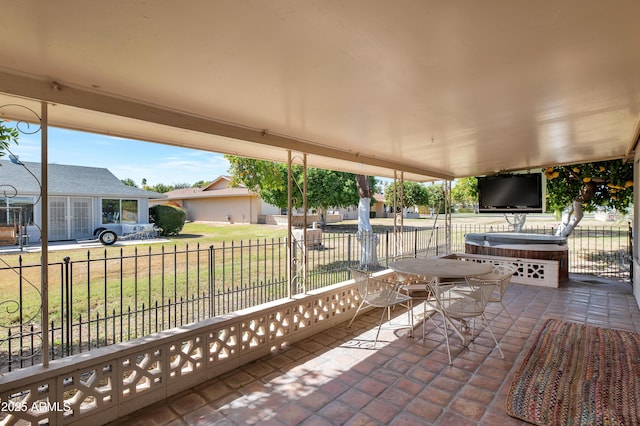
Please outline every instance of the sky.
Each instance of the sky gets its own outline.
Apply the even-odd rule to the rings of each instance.
[[[142,180],[146,179],[147,185],[152,186],[162,183],[166,185],[185,184],[192,185],[197,182],[203,181],[210,182],[222,175],[229,175],[229,162],[224,158],[223,154],[135,140],[58,128],[49,127],[48,144],[48,163],[106,168],[119,179],[131,178],[138,187],[142,187]],[[18,145],[11,144],[9,150],[22,161],[33,162],[41,162],[41,137],[40,132],[29,134],[35,127],[27,128],[22,123]],[[383,186],[393,180],[378,177]],[[12,127],[15,122],[5,122],[5,126]],[[6,155],[2,160],[9,160]]]
[[[170,185],[186,183],[190,185],[200,181],[211,181],[219,176],[228,174],[229,164],[222,154],[152,143],[50,127],[49,132],[48,155],[49,163],[107,168],[119,179],[131,178],[140,188],[142,179],[146,179],[148,185],[152,186],[160,183]],[[21,133],[17,145],[10,145],[11,152],[23,161],[40,162],[41,134],[38,132],[32,135]]]

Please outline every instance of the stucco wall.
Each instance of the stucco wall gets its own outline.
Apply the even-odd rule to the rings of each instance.
[[[222,198],[218,200],[210,199],[191,199],[183,201],[183,207],[186,211],[187,215],[187,220],[196,221],[227,222],[227,215],[232,223],[257,223],[258,207],[258,203],[256,197],[236,197],[234,198]]]

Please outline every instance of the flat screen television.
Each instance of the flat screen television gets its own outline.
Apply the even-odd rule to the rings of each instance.
[[[494,176],[478,177],[478,191],[479,213],[543,213],[542,180],[541,174],[502,174]]]

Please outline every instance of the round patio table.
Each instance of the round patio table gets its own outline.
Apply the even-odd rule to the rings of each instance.
[[[480,263],[453,259],[431,258],[409,258],[395,261],[389,263],[389,267],[396,272],[401,274],[417,276],[427,280],[435,279],[434,282],[425,285],[425,288],[439,285],[441,279],[465,279],[490,273],[493,269],[492,265],[485,263]],[[468,337],[462,332],[461,325],[456,325],[447,315],[443,313],[444,320],[452,327],[466,345]],[[425,309],[427,302],[425,301]]]
[[[433,277],[437,280],[443,278],[464,278],[482,275],[490,273],[493,269],[492,265],[485,263],[480,263],[453,259],[431,258],[410,258],[394,261],[389,263],[389,267],[396,272],[408,275],[412,275],[422,277]]]

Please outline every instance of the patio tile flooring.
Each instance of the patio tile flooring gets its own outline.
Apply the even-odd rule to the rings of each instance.
[[[449,333],[454,365],[449,365],[444,339],[429,321],[423,339],[421,323],[415,326],[415,338],[409,338],[407,328],[394,330],[384,325],[377,346],[373,348],[379,309],[360,316],[348,331],[343,324],[310,338],[120,419],[111,425],[287,425],[409,425],[424,424],[447,425],[520,425],[524,423],[505,415],[505,400],[512,374],[545,320],[553,318],[640,332],[640,312],[629,284],[580,275],[556,289],[511,284],[505,298],[505,304],[525,335],[521,334],[504,313],[499,314],[499,304],[492,304],[488,316],[495,316],[490,323],[505,355],[503,360],[485,330],[465,350],[457,336]],[[422,307],[415,307],[415,313],[422,312]]]

